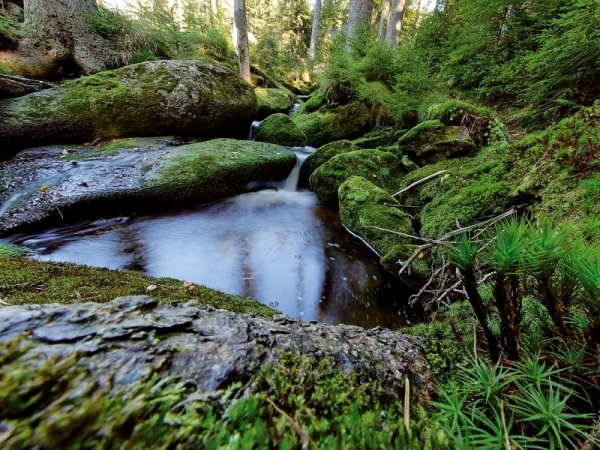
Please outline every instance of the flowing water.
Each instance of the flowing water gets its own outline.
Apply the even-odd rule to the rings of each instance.
[[[267,189],[236,196],[216,203],[154,215],[116,218],[49,230],[35,235],[17,235],[10,238],[11,242],[37,250],[41,260],[63,261],[117,269],[135,269],[153,276],[187,280],[225,292],[254,298],[297,319],[360,325],[365,327],[382,326],[393,328],[415,321],[415,314],[406,305],[411,290],[391,277],[379,266],[376,256],[362,243],[348,233],[340,223],[337,211],[321,206],[312,191],[296,189],[300,165],[312,149],[295,149],[299,159],[289,178],[277,189]]]

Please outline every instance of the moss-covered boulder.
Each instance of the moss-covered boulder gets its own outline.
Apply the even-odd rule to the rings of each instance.
[[[6,159],[22,148],[53,143],[81,143],[103,138],[138,136],[153,136],[170,134],[210,138],[219,137],[246,137],[251,122],[257,113],[256,97],[253,88],[227,67],[212,62],[211,61],[156,61],[137,64],[112,71],[104,72],[67,82],[60,86],[18,98],[0,101],[0,159]]]
[[[141,151],[136,147],[99,159],[63,159],[60,148],[47,149],[47,157],[40,160],[32,159],[28,152],[23,152],[8,163],[0,166],[0,178],[12,180],[10,192],[2,194],[4,199],[16,198],[16,200],[2,205],[0,217],[0,235],[31,225],[52,222],[66,223],[84,218],[93,218],[169,208],[219,199],[249,191],[249,183],[284,179],[295,165],[296,157],[292,151],[273,144],[225,139],[218,139],[204,142],[157,150]],[[25,174],[16,178],[14,174]]]
[[[255,140],[261,142],[267,142],[290,147],[297,146],[301,147],[306,145],[307,137],[286,114],[278,113],[269,116],[261,122],[256,131]]]
[[[328,204],[336,205],[338,200],[338,189],[342,183],[352,176],[362,176],[389,192],[393,192],[400,186],[402,178],[406,172],[399,158],[394,154],[377,150],[357,150],[335,156],[315,170],[309,179],[311,187],[321,202]]]
[[[474,154],[478,149],[465,128],[458,126],[446,126],[438,120],[430,120],[421,123],[414,127],[398,139],[400,150],[408,155],[414,160],[422,165],[435,163],[446,159]]]
[[[301,180],[307,182],[310,176],[320,166],[328,161],[336,155],[358,150],[358,148],[350,140],[343,140],[341,141],[332,142],[321,147],[307,157],[302,166],[301,171]]]
[[[307,114],[303,113],[295,114],[292,119],[308,138],[308,145],[315,147],[319,147],[330,142],[346,139],[351,139],[360,135],[367,130],[370,124],[370,116],[368,107],[359,101],[348,105],[341,106],[331,110],[321,110]]]
[[[346,180],[339,188],[340,217],[345,226],[365,240],[382,257],[381,261],[385,268],[396,274],[403,261],[407,260],[418,247],[411,240],[393,233],[398,232],[411,235],[415,235],[410,219],[400,208],[399,204],[389,193],[363,178],[355,176]],[[425,279],[430,275],[429,266],[426,262],[426,258],[422,257],[414,261],[411,266],[411,271],[405,277],[414,282],[419,282]]]
[[[418,212],[417,217],[421,224],[421,235],[428,238],[436,239],[457,228],[457,222],[462,226],[470,225],[505,211],[514,204],[515,198],[511,194],[511,184],[507,181],[508,173],[505,163],[508,144],[484,147],[474,158],[467,157],[445,160],[438,163],[425,166],[411,172],[402,179],[402,187],[406,187],[439,171],[447,171],[440,175],[418,185],[403,193],[398,199],[403,204]]]
[[[276,113],[286,113],[291,109],[293,102],[289,91],[284,89],[272,88],[264,88],[255,88],[258,106],[258,114],[257,118],[260,120]]]

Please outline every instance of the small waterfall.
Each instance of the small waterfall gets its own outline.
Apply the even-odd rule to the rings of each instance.
[[[256,132],[256,131],[258,127],[261,123],[263,121],[253,121],[250,128],[248,138],[248,140],[253,141],[255,140]]]
[[[290,116],[297,112],[301,105],[300,103],[294,103],[292,107],[288,112],[289,117]]]
[[[283,188],[284,191],[296,191],[297,189],[299,179],[300,171],[302,165],[308,156],[313,153],[316,149],[312,147],[293,147],[292,150],[297,156],[296,163],[294,167],[290,173],[287,179]]]

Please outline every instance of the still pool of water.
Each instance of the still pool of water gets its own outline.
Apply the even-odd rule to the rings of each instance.
[[[136,269],[153,276],[187,280],[225,292],[254,298],[300,320],[315,320],[334,324],[343,323],[371,327],[378,325],[393,328],[412,322],[416,316],[406,305],[410,289],[391,277],[379,265],[373,252],[344,229],[335,210],[321,206],[313,192],[269,189],[240,195],[217,203],[150,216],[140,216],[101,221],[48,230],[40,234],[13,236],[9,241],[37,250],[41,260],[63,261],[117,269]]]

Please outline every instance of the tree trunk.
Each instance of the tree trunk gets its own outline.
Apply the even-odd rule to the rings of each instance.
[[[92,29],[85,20],[85,15],[97,9],[96,0],[26,0],[24,4],[24,32],[26,39],[25,46],[31,45],[43,54],[47,55],[50,61],[54,64],[70,66],[82,74],[89,74],[112,68],[116,68],[123,63],[122,56],[112,49],[109,44]]]
[[[393,48],[397,47],[400,34],[402,27],[402,23],[403,17],[405,10],[406,0],[393,0],[388,26],[386,34],[386,40]]]
[[[380,20],[379,27],[378,36],[380,40],[385,40],[388,21],[389,21],[390,5],[390,0],[382,0],[382,7]]]
[[[314,60],[316,55],[319,27],[321,12],[321,0],[315,0],[314,7],[312,28],[310,45],[309,50],[309,57],[308,66],[311,77],[313,72]]]
[[[348,43],[347,47],[350,48],[350,43],[359,36],[360,30],[364,30],[371,25],[373,5],[373,0],[350,0],[350,7],[349,12],[347,33]]]
[[[234,23],[237,31],[236,36],[239,69],[240,75],[244,80],[250,83],[251,79],[250,70],[250,65],[249,50],[246,15],[245,0],[234,0]]]

